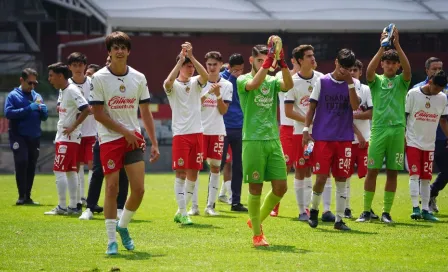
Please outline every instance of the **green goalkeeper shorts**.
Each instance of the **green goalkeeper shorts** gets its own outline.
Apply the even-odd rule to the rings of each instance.
[[[393,170],[404,170],[404,159],[405,137],[405,127],[388,127],[386,128],[372,128],[368,151],[368,169],[381,169],[383,165],[384,157],[386,160],[386,169]]]
[[[251,140],[243,141],[242,148],[243,179],[245,183],[261,183],[265,181],[280,180],[286,180],[287,176],[286,163],[280,142],[277,138],[276,140],[267,140],[259,141]]]

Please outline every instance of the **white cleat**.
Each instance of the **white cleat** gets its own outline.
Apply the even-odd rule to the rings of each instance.
[[[117,219],[120,220],[122,216],[123,212],[123,209],[117,209]]]
[[[227,205],[229,200],[228,197],[225,195],[220,195],[218,198],[219,201],[225,203],[227,203]]]
[[[191,216],[196,216],[200,215],[199,209],[198,206],[192,206],[192,208],[188,211],[188,215]]]
[[[217,216],[220,214],[218,213],[211,207],[207,207],[205,210],[205,214],[211,216]]]
[[[89,220],[93,219],[93,214],[88,207],[81,215],[79,218],[81,220]]]
[[[44,215],[66,215],[67,213],[67,209],[65,209],[61,208],[58,204],[58,206],[51,210],[52,211],[44,212]]]

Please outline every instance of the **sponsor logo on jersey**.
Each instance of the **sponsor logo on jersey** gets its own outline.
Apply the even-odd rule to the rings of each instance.
[[[429,113],[423,110],[420,110],[414,114],[414,118],[417,120],[431,122],[438,122],[439,116],[438,114],[433,113]]]
[[[205,99],[203,103],[202,102],[202,107],[212,107],[216,108],[218,103],[217,104],[217,100],[209,97],[210,98]]]
[[[108,106],[112,109],[132,109],[135,107],[134,104],[136,100],[136,98],[129,98],[118,96],[113,96],[108,102]]]
[[[259,180],[260,176],[258,171],[254,171],[252,174],[252,178],[255,180]]]
[[[107,162],[107,167],[110,169],[114,169],[115,168],[115,164],[113,160],[112,159],[108,159],[110,160]]]
[[[308,107],[310,103],[309,101],[310,97],[311,96],[305,96],[300,99],[300,104],[304,106],[304,107]]]
[[[268,108],[272,107],[274,99],[273,97],[267,97],[260,95],[256,95],[254,99],[255,104],[259,107]]]
[[[65,154],[67,151],[67,145],[60,145],[58,148],[58,153],[63,154]]]
[[[184,164],[184,160],[181,158],[178,159],[178,164],[179,166],[183,166]]]

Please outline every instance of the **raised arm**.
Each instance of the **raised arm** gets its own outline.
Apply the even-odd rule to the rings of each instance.
[[[179,53],[180,58],[164,82],[164,88],[166,91],[170,91],[171,90],[179,72],[185,60],[185,54],[182,50],[180,54]]]
[[[253,79],[248,81],[245,86],[246,90],[246,91],[250,91],[258,89],[262,83],[264,81],[269,70],[269,66],[268,68],[261,67],[256,74]],[[264,67],[264,64],[263,65]]]
[[[410,81],[411,79],[411,67],[408,59],[400,45],[399,40],[399,35],[398,30],[396,27],[393,34],[394,39],[393,42],[398,54],[401,66],[403,70],[402,74],[404,82],[405,81]]]
[[[194,56],[193,55],[193,49],[192,45],[188,42],[186,42],[186,43],[182,45],[182,48],[186,50],[187,57],[191,60],[192,63],[199,75],[199,76],[198,80],[201,85],[205,85],[207,82],[208,78],[208,74],[206,70],[200,62],[196,60]]]
[[[373,82],[375,78],[375,73],[376,69],[380,63],[381,59],[382,56],[385,50],[385,48],[380,46],[379,50],[378,51],[370,62],[367,68],[366,73],[367,82]],[[380,42],[387,36],[387,34],[383,32],[381,35]]]

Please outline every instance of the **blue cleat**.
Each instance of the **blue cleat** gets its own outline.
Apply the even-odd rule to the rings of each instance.
[[[418,220],[418,219],[422,219],[422,215],[420,209],[420,207],[413,207],[413,211],[411,215],[411,219]]]
[[[387,37],[382,40],[381,42],[381,46],[384,47],[390,47],[392,42],[392,37],[394,29],[395,29],[395,25],[391,23],[385,28],[384,28],[383,32],[386,33],[387,33]]]
[[[132,239],[129,234],[129,232],[127,228],[122,228],[118,226],[118,224],[117,222],[116,230],[120,235],[122,242],[123,246],[128,250],[134,250],[135,247]]]
[[[109,243],[107,249],[106,254],[109,255],[117,255],[118,253],[118,246],[116,242],[111,242],[113,243]]]

